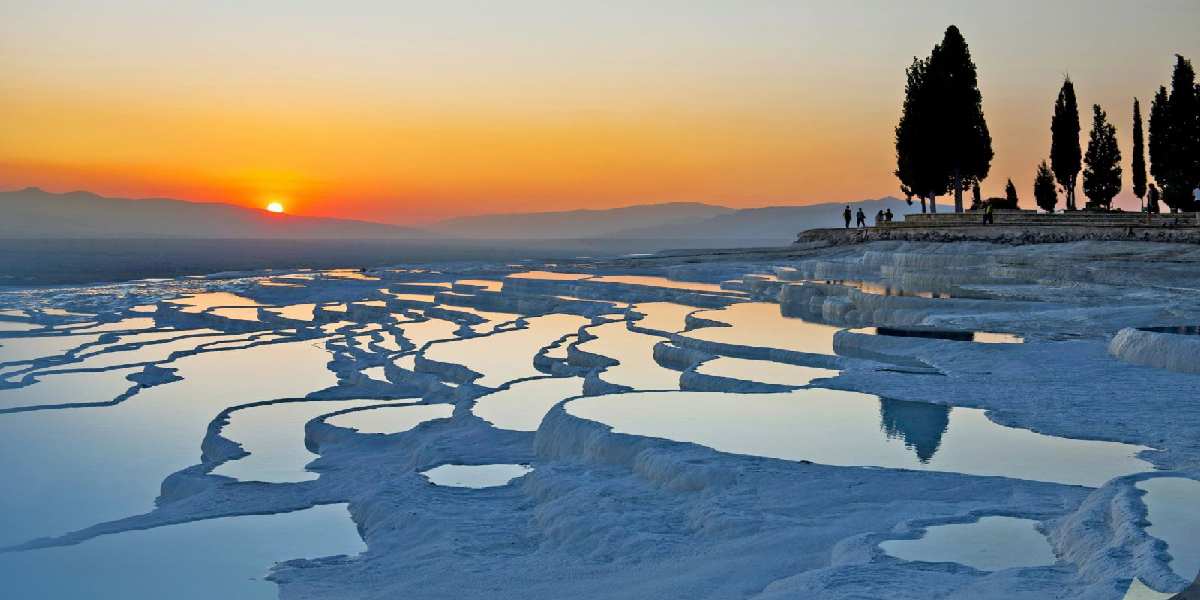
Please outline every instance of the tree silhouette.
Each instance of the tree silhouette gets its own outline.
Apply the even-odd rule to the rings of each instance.
[[[1087,150],[1084,160],[1086,166],[1083,173],[1083,184],[1084,192],[1089,199],[1088,208],[1110,209],[1112,198],[1121,190],[1122,180],[1121,154],[1117,143],[1115,126],[1107,122],[1106,114],[1099,105],[1093,105],[1094,117]]]
[[[1160,86],[1151,105],[1150,116],[1150,136],[1149,145],[1152,174],[1162,190],[1162,200],[1174,211],[1194,209],[1195,203],[1194,191],[1200,184],[1200,88],[1196,85],[1194,72],[1190,61],[1177,54],[1173,72],[1170,95],[1165,87]]]
[[[901,118],[895,130],[895,143],[897,159],[896,175],[900,181],[902,192],[909,198],[916,196],[921,200],[922,212],[926,212],[928,200],[931,211],[936,212],[935,198],[946,192],[946,179],[937,160],[936,137],[934,130],[938,111],[927,83],[928,61],[914,58],[913,63],[906,70],[906,86]]]
[[[1168,177],[1168,132],[1170,128],[1168,112],[1169,98],[1166,87],[1160,86],[1156,92],[1151,104],[1148,121],[1149,133],[1148,147],[1150,162],[1150,172],[1160,188],[1164,188]]]
[[[1190,61],[1177,54],[1172,77],[1170,96],[1161,86],[1151,107],[1151,147],[1152,173],[1162,189],[1163,200],[1173,211],[1193,209],[1195,202],[1194,190],[1200,185],[1200,89],[1196,84],[1194,71]]]
[[[1077,102],[1073,84],[1068,76],[1064,81],[1055,104],[1051,127],[1052,133],[1052,143],[1050,155],[1051,166],[1056,179],[1065,192],[1066,198],[1065,210],[1075,210],[1075,190],[1077,179],[1081,166],[1081,152],[1079,140],[1080,128]]]
[[[1141,200],[1145,197],[1147,180],[1143,136],[1143,127],[1139,101],[1135,97],[1133,107],[1132,151],[1131,168],[1132,190],[1135,196]]]
[[[990,136],[982,108],[982,97],[978,87],[976,67],[971,58],[968,46],[957,26],[951,25],[946,29],[942,42],[934,47],[928,61],[927,80],[926,84],[932,91],[938,108],[936,124],[939,160],[955,194],[955,212],[963,212],[962,190],[972,180],[981,181],[987,177],[993,155]]]
[[[1034,194],[1037,206],[1050,213],[1053,213],[1057,202],[1057,194],[1054,177],[1047,163],[1043,160],[1038,167],[1034,182]]]
[[[1005,190],[1005,208],[1016,209],[1018,208],[1018,198],[1016,189],[1011,179],[1008,179]]]
[[[972,201],[971,210],[977,210],[982,208],[983,204],[982,204],[980,184],[977,180],[972,186]]]

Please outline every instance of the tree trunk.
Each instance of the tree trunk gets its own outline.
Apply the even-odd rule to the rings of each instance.
[[[921,211],[923,214],[927,212],[926,198],[922,196],[920,199],[921,207]]]
[[[962,213],[964,209],[962,197],[962,180],[960,170],[956,168],[954,173],[955,201],[955,213]]]
[[[937,195],[932,195],[929,200],[929,213],[937,213],[936,205],[936,201]]]

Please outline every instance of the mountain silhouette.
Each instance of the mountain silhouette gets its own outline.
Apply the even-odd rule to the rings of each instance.
[[[143,199],[108,198],[88,192],[50,193],[37,188],[0,193],[0,238],[163,238],[286,239],[417,239],[431,237],[421,230],[371,222],[281,214],[226,204],[190,202],[165,198]]]

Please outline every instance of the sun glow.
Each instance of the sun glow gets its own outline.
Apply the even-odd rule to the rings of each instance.
[[[273,213],[284,213],[284,208],[283,204],[277,201],[272,201],[266,205],[266,210]]]

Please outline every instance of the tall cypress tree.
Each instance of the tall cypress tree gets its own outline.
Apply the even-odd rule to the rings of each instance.
[[[1165,188],[1168,180],[1169,168],[1168,134],[1170,127],[1168,112],[1169,98],[1166,87],[1160,86],[1153,99],[1149,113],[1148,125],[1149,131],[1148,149],[1150,161],[1150,172],[1158,185],[1159,189]]]
[[[1052,131],[1052,143],[1050,155],[1052,169],[1056,179],[1065,192],[1066,198],[1066,210],[1075,210],[1075,190],[1077,179],[1081,166],[1081,151],[1079,139],[1080,130],[1078,108],[1074,87],[1068,76],[1064,81],[1055,104],[1051,127]]]
[[[978,85],[976,66],[973,62],[966,42],[958,28],[952,24],[946,29],[942,42],[934,47],[928,62],[927,81],[938,106],[937,133],[939,157],[948,178],[949,187],[955,191],[955,212],[963,212],[962,192],[964,185],[973,180],[981,181],[987,177],[993,155],[990,135],[982,109],[982,98]]]
[[[1194,71],[1189,60],[1176,54],[1176,63],[1172,74],[1171,89],[1169,95],[1165,87],[1160,87],[1151,106],[1149,147],[1151,158],[1151,173],[1162,189],[1162,199],[1174,211],[1193,209],[1196,204],[1194,195],[1196,187],[1200,187],[1200,87],[1196,84]]]
[[[1010,177],[1007,181],[1005,191],[1006,199],[1005,204],[1005,208],[1016,209],[1018,208],[1018,198],[1016,188]]]
[[[1133,194],[1141,200],[1145,197],[1147,181],[1144,149],[1142,120],[1139,101],[1135,97],[1133,107],[1132,151],[1131,168],[1132,188]]]
[[[1174,210],[1192,210],[1195,203],[1194,191],[1200,186],[1200,93],[1197,89],[1194,71],[1191,62],[1180,55],[1176,55],[1177,60],[1173,72],[1167,113],[1169,128],[1167,133],[1168,177],[1163,194],[1165,202]]]
[[[1044,210],[1050,213],[1054,212],[1055,207],[1057,203],[1057,194],[1054,177],[1047,163],[1043,160],[1037,170],[1034,182],[1034,195],[1037,205]]]
[[[905,97],[900,120],[895,130],[895,142],[897,161],[896,175],[900,181],[902,191],[909,197],[916,196],[921,200],[922,212],[926,211],[927,200],[935,213],[935,197],[946,192],[946,179],[938,160],[937,141],[935,130],[937,105],[928,84],[928,61],[915,58],[906,71]]]
[[[1087,208],[1109,210],[1112,200],[1122,188],[1121,156],[1117,142],[1115,126],[1107,122],[1106,114],[1098,104],[1093,106],[1094,113],[1093,124],[1084,161],[1086,166],[1083,172],[1083,191],[1089,199]]]

